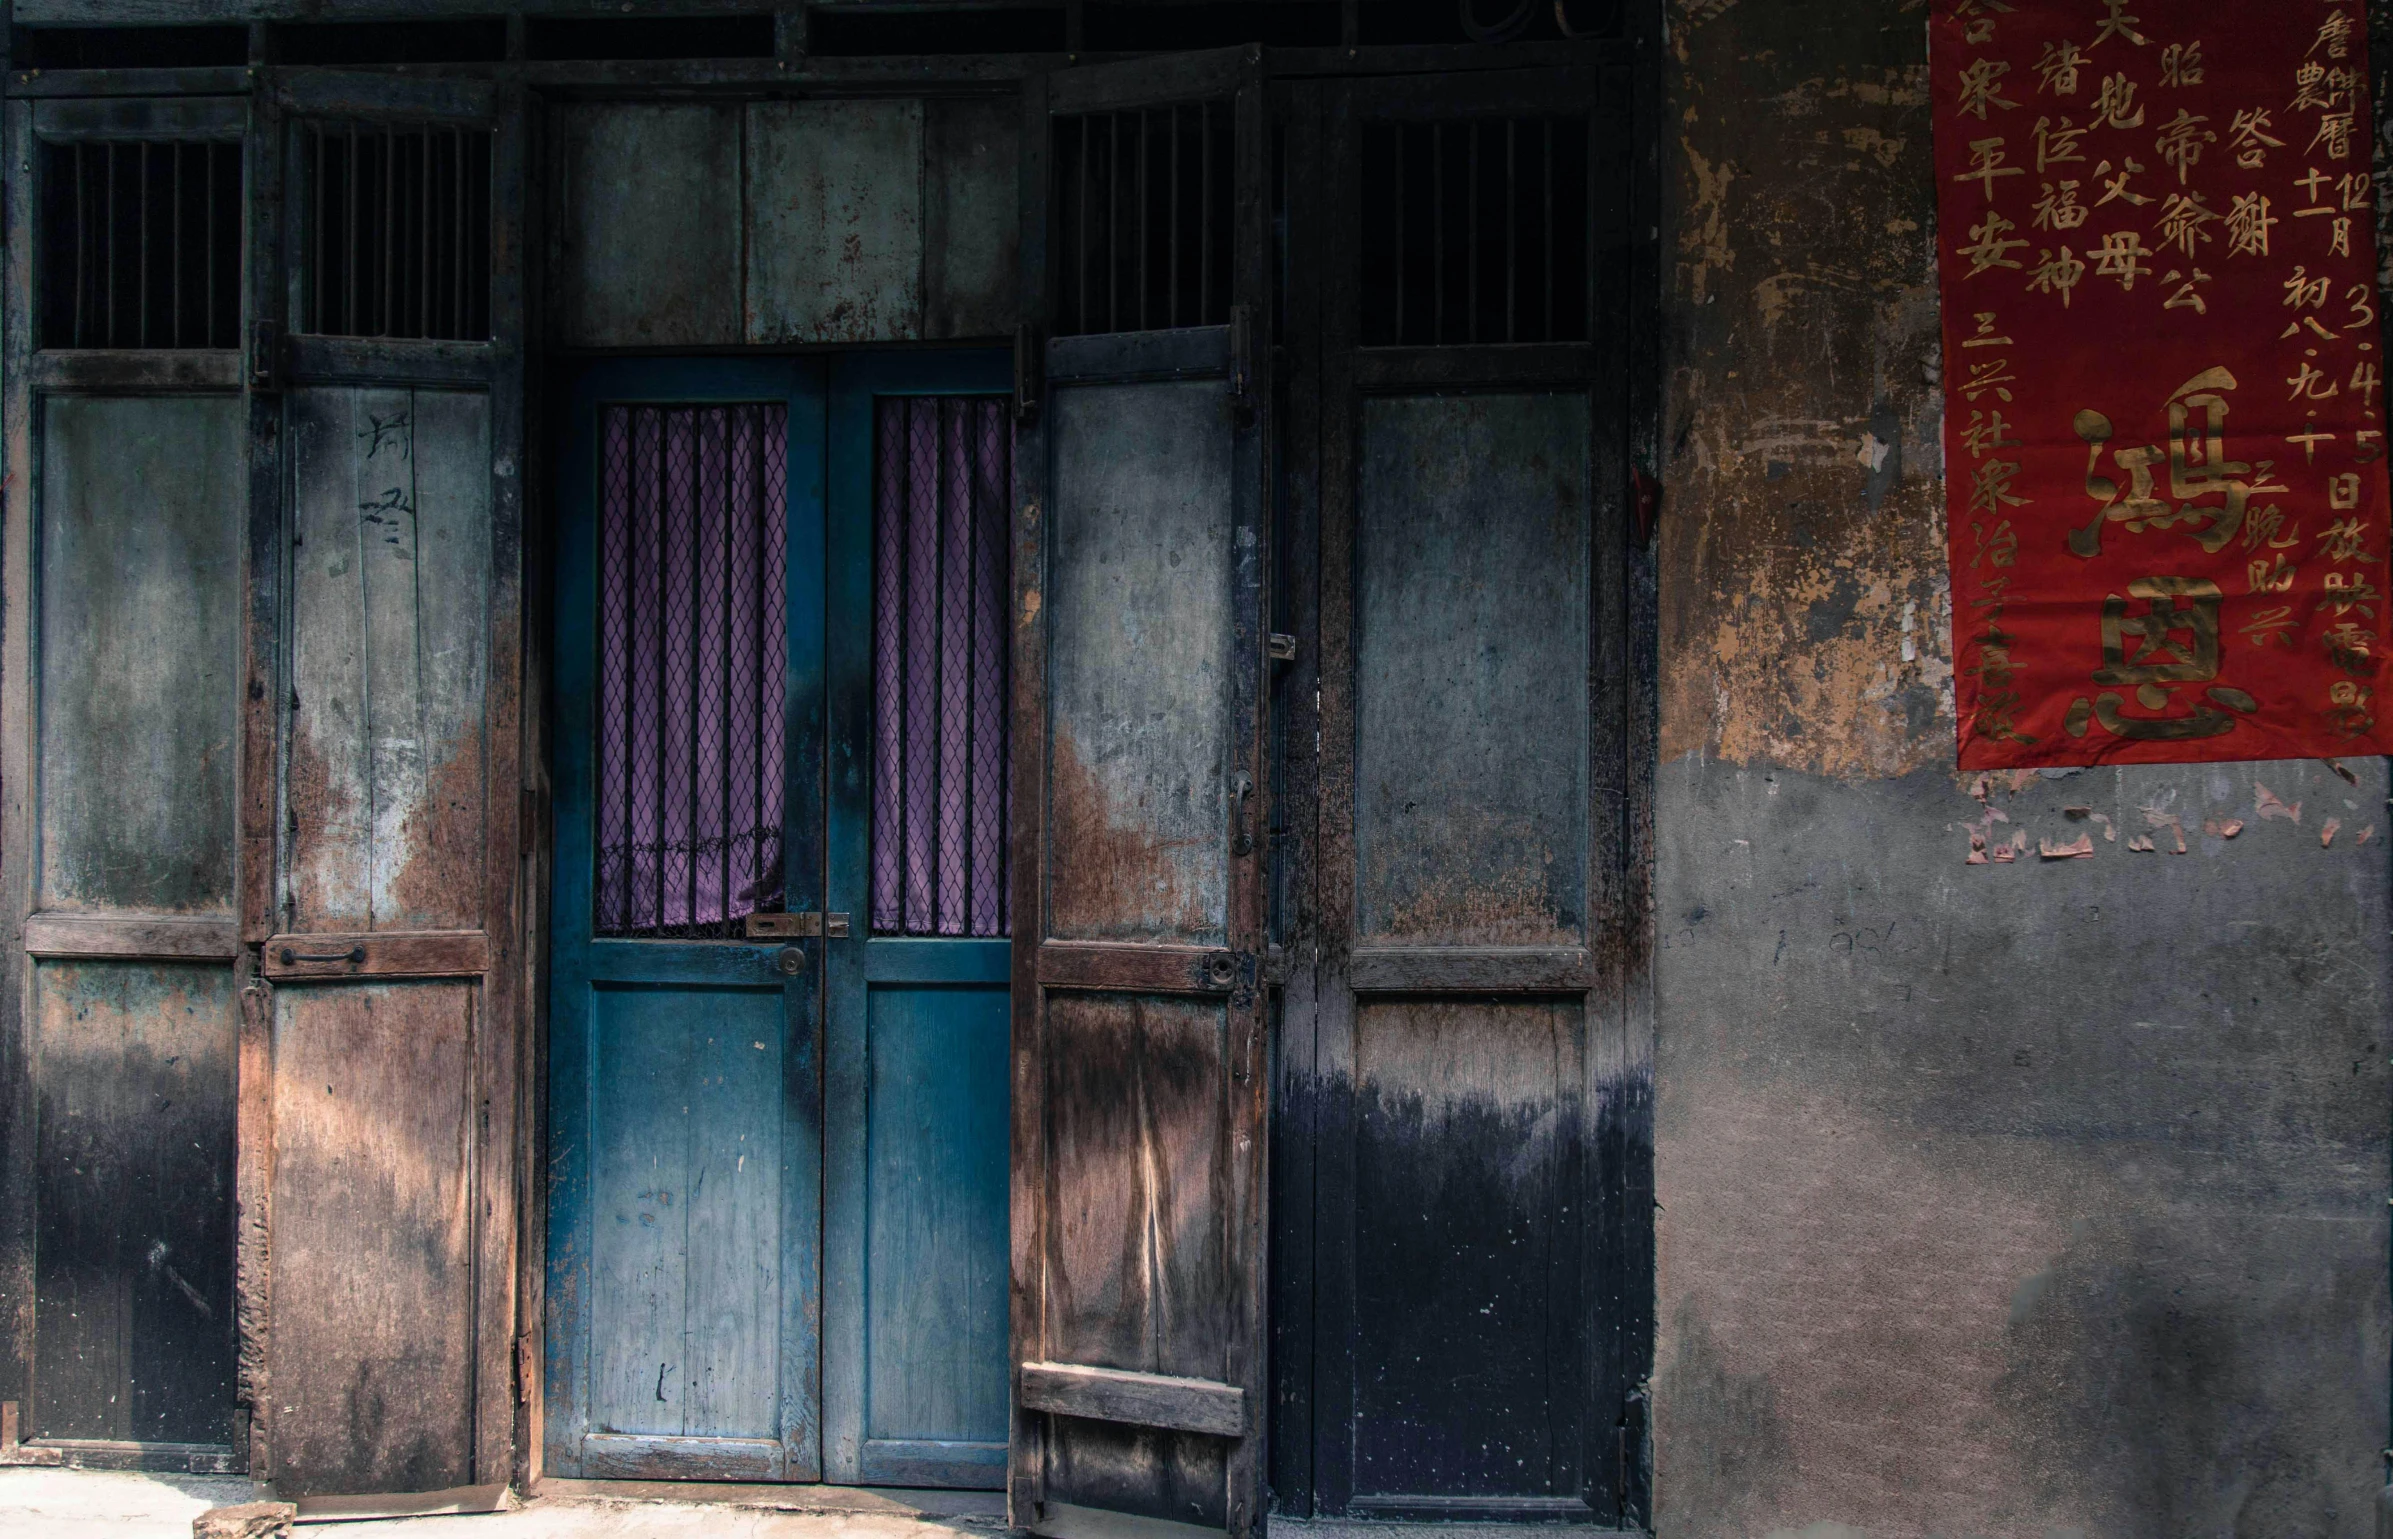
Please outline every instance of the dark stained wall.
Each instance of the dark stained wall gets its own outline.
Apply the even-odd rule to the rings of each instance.
[[[1976,777],[1955,774],[1938,414],[1930,129],[1920,0],[1845,0],[1833,10],[1752,0],[1672,4],[1665,127],[1667,397],[1662,525],[1656,992],[1659,1306],[1655,1447],[1659,1531],[1673,1539],[2276,1535],[2370,1535],[2387,1441],[2387,855],[2393,833],[2382,761],[2151,768]],[[2020,859],[1967,865],[1973,824],[1996,846],[2026,836]],[[2087,833],[2090,858],[2041,858]]]

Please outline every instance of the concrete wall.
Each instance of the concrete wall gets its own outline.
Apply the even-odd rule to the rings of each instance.
[[[2393,843],[2381,760],[1957,776],[1940,468],[1930,129],[1920,0],[1842,0],[1833,16],[1779,0],[1679,0],[1670,9],[1666,251],[1669,358],[1662,526],[1657,1018],[1659,1317],[1655,1444],[1659,1528],[1667,1536],[2065,1537],[2371,1534],[2388,1433],[2386,853]],[[2023,859],[1966,865],[1973,822],[1998,844],[2025,833]],[[2085,834],[2093,856],[2044,860],[2035,849]]]

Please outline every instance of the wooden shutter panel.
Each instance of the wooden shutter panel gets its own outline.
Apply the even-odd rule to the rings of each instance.
[[[7,180],[5,650],[0,656],[5,912],[6,1027],[0,1037],[0,1240],[0,1461],[230,1471],[244,1456],[236,1367],[233,1192],[240,979],[235,822],[246,425],[235,340],[245,100],[222,98],[10,101]],[[231,239],[206,240],[211,219]]]
[[[315,75],[269,80],[262,109],[274,176],[258,200],[254,312],[271,323],[253,349],[261,498],[249,750],[268,771],[245,803],[245,836],[270,858],[249,891],[244,933],[261,947],[250,1024],[264,1077],[243,1151],[261,1176],[263,1215],[245,1227],[245,1292],[259,1315],[262,1470],[287,1497],[502,1485],[513,1464],[518,1082],[522,1036],[519,937],[522,113],[514,98],[485,84]]]
[[[1017,746],[1013,1260],[1016,1411],[1010,1482],[1014,1522],[1053,1535],[1150,1524],[1245,1534],[1255,1524],[1260,1485],[1264,997],[1259,772],[1266,405],[1250,319],[1265,309],[1263,107],[1255,54],[1237,51],[1057,73],[1030,85],[1025,136],[1025,297],[1042,369],[1017,454]]]

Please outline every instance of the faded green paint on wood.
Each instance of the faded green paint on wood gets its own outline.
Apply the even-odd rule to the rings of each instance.
[[[762,343],[910,340],[921,335],[922,203],[924,130],[922,102],[903,100],[759,102],[747,107],[748,198],[746,341]]]
[[[784,1286],[781,1226],[786,1179],[782,991],[611,987],[592,990],[594,1109],[589,1125],[595,1174],[591,1280],[597,1325],[591,1345],[590,1428],[594,1432],[778,1439],[784,1434],[780,1388],[784,1328],[804,1329],[811,1303]]]
[[[868,1439],[1004,1443],[1008,1427],[1007,1330],[1009,994],[1004,987],[881,986],[868,989],[869,1071],[866,1186],[868,1398],[864,1430]]]
[[[37,643],[40,909],[230,914],[233,899],[234,775],[239,661],[240,527],[245,504],[245,408],[234,396],[145,399],[52,397],[42,407]]]
[[[1020,303],[1019,254],[1021,109],[1011,96],[933,101],[924,103],[923,335],[943,339],[1010,337],[1016,328]]]
[[[573,346],[727,345],[740,341],[742,150],[739,106],[587,104],[558,112],[558,339]]]
[[[480,393],[327,388],[293,393],[290,410],[295,487],[291,712],[285,776],[287,848],[282,920],[292,930],[478,928],[481,922],[486,752],[484,729],[490,561],[488,403]]]

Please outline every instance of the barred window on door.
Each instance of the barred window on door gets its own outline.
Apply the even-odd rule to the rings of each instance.
[[[1010,587],[1008,544],[1012,446],[1002,397],[952,396],[882,397],[876,411],[874,656],[875,699],[871,922],[874,934],[995,937],[1009,934],[1007,829],[1009,805],[1007,615]]]
[[[599,671],[595,933],[615,938],[733,938],[749,913],[777,911],[783,904],[787,407],[782,402],[693,406],[619,405],[600,409]]]

